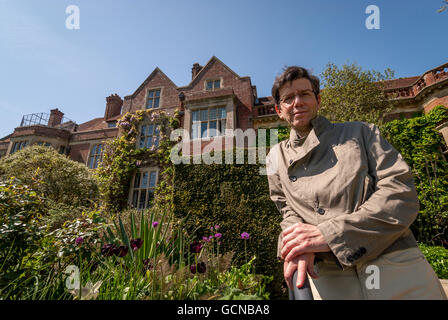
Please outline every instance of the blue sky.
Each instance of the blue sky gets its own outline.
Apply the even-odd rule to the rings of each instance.
[[[10,133],[20,124],[22,115],[37,112],[46,112],[57,107],[78,124],[103,115],[107,96],[115,92],[123,97],[132,93],[157,66],[180,87],[191,81],[191,68],[195,61],[203,65],[214,55],[241,76],[250,76],[260,96],[268,96],[275,76],[287,65],[301,65],[313,70],[315,74],[321,73],[329,61],[341,65],[347,62],[356,62],[365,69],[383,70],[388,67],[394,70],[397,78],[418,75],[448,61],[448,44],[447,40],[448,12],[438,14],[436,10],[442,5],[442,0],[413,1],[409,0],[312,0],[278,1],[256,0],[176,0],[131,0],[0,0],[0,138]],[[367,5],[377,5],[380,10],[380,30],[368,30],[365,26]],[[66,29],[66,8],[70,5],[78,5],[80,12],[80,30]]]

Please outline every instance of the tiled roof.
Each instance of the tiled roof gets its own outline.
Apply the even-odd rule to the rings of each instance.
[[[409,77],[396,79],[388,80],[384,81],[385,87],[385,89],[394,89],[398,88],[407,87],[413,84],[416,80],[420,78],[420,76],[416,76],[412,77]]]
[[[78,126],[78,132],[83,131],[89,131],[94,130],[103,129],[107,128],[107,123],[105,122],[103,117],[99,118],[96,118],[87,122],[83,123]]]

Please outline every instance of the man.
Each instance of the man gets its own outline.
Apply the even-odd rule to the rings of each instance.
[[[284,260],[284,276],[290,290],[296,285],[299,289],[304,283],[308,273],[312,279],[313,295],[325,299],[446,299],[443,289],[431,267],[419,249],[409,227],[416,217],[419,207],[411,171],[401,156],[381,135],[376,126],[362,122],[340,123],[330,123],[326,118],[316,115],[321,103],[319,79],[300,67],[289,67],[275,80],[272,90],[278,116],[289,123],[291,127],[290,138],[273,147],[267,158],[267,166],[270,195],[283,217],[278,247],[278,257]],[[297,282],[293,285],[292,278],[297,271]]]

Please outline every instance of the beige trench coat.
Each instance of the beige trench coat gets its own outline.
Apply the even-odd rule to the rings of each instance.
[[[281,226],[282,230],[298,222],[316,225],[322,233],[331,249],[331,253],[319,253],[315,256],[324,259],[334,259],[343,270],[378,257],[380,254],[417,246],[415,239],[409,227],[418,214],[419,205],[412,174],[408,166],[399,153],[383,138],[375,125],[360,122],[340,123],[332,123],[322,116],[318,116],[311,121],[313,128],[306,138],[302,145],[295,130],[291,130],[290,138],[273,147],[267,157],[267,172],[271,198],[282,215],[283,219]],[[282,237],[280,233],[277,254],[280,258]]]

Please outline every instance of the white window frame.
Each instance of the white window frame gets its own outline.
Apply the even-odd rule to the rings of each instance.
[[[145,107],[144,105],[145,110],[152,109],[159,109],[161,105],[162,89],[163,88],[151,88],[153,89],[148,89],[147,92],[145,102]],[[154,102],[157,98],[158,100],[158,106],[156,107],[154,107]],[[148,107],[148,104],[151,99],[152,103],[151,101],[151,107]],[[153,95],[151,98],[150,96],[152,91]],[[157,96],[157,91],[159,94],[159,96]]]
[[[159,174],[159,169],[156,167],[150,167],[148,168],[142,168],[137,171],[134,175],[131,184],[130,192],[129,197],[129,202],[130,206],[140,210],[146,209],[150,207],[149,198],[151,193],[153,195],[158,182]],[[146,182],[145,184],[144,178],[146,178]]]
[[[223,136],[225,135],[225,133],[227,122],[227,112],[225,106],[213,106],[215,107],[201,108],[195,109],[191,111],[191,126],[190,135],[192,140],[201,139],[210,139],[214,137]],[[212,115],[211,110],[216,110],[215,116],[212,120],[210,117]],[[205,111],[207,111],[207,119],[205,119]],[[216,129],[212,125],[214,121],[216,125]],[[214,129],[216,130],[216,133],[212,135]],[[206,126],[205,131],[203,131],[204,125]],[[205,136],[201,133],[206,132]]]

